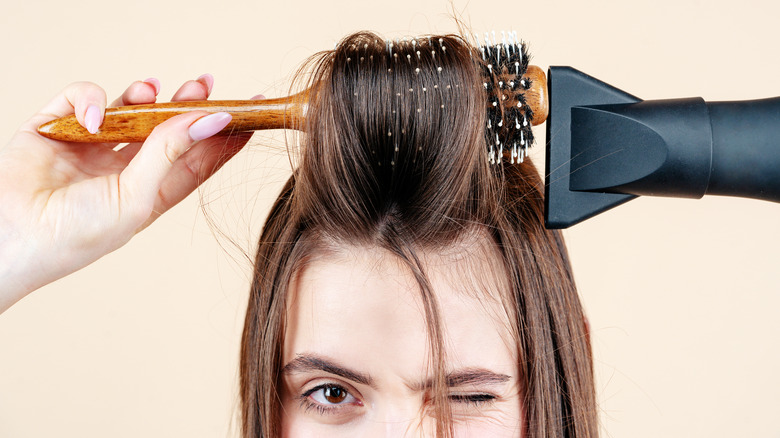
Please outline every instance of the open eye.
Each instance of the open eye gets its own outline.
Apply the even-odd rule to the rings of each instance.
[[[335,384],[325,384],[314,388],[306,393],[306,394],[310,399],[319,404],[327,407],[351,404],[359,401],[343,387]]]

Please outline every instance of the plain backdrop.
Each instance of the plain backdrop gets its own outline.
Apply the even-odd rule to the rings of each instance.
[[[265,214],[290,171],[282,132],[265,132],[204,187],[124,247],[79,272],[33,293],[0,316],[0,437],[235,437],[234,416],[236,410],[238,349],[248,288],[252,252]],[[759,201],[710,197],[699,201],[641,198],[565,231],[582,299],[591,322],[602,432],[604,437],[641,437],[780,436],[780,343],[778,247],[780,243],[780,205]],[[19,124],[73,80],[89,80],[101,84],[113,99],[132,81],[154,76],[162,81],[161,101],[169,98],[181,82],[207,72],[217,77],[213,97],[227,99],[285,95],[292,73],[301,61],[351,32],[368,28],[391,38],[457,30],[446,0],[268,2],[259,0],[37,1],[5,1],[0,16],[0,135],[5,143]],[[644,99],[697,96],[713,101],[780,96],[780,33],[776,26],[778,2],[705,0],[496,2],[454,0],[454,9],[475,31],[516,30],[529,45],[536,65],[570,65]],[[541,126],[532,156],[543,170],[544,130]]]

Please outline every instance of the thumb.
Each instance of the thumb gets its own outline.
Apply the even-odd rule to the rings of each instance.
[[[212,136],[224,129],[233,118],[230,114],[223,112],[210,114],[200,111],[175,116],[159,125],[154,129],[141,148],[121,174],[119,184],[122,206],[138,213],[143,217],[139,218],[142,222],[148,217],[157,198],[162,182],[171,170],[177,159],[199,141]]]

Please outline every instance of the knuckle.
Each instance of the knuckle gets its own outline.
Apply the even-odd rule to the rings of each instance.
[[[159,143],[163,153],[163,155],[167,165],[172,165],[184,151],[186,148],[186,141],[181,133],[174,132],[163,125],[158,125],[152,132],[147,142],[151,141],[152,142]]]

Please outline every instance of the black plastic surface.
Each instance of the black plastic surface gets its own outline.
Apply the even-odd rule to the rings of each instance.
[[[551,229],[566,228],[636,197],[632,195],[609,193],[577,192],[569,190],[571,169],[571,108],[577,106],[628,103],[640,101],[640,99],[622,91],[571,67],[553,66],[548,70],[548,88],[550,103],[550,111],[547,122],[547,133],[545,179],[545,226]]]
[[[570,190],[601,191],[639,195],[701,198],[705,193],[708,185],[712,160],[712,132],[707,107],[701,98],[644,101],[630,104],[604,105],[572,108],[572,172],[570,183]]]
[[[780,202],[780,97],[759,100],[731,102],[713,102],[707,103],[711,119],[713,136],[713,159],[711,176],[707,194],[723,195],[745,197]]]

